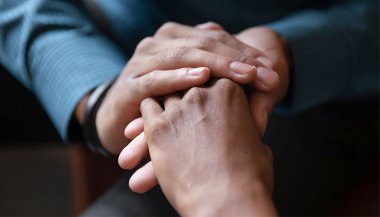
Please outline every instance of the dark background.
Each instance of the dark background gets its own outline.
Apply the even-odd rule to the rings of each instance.
[[[1,135],[0,144],[14,144],[26,142],[30,143],[51,142],[59,142],[60,140],[55,130],[47,116],[33,95],[8,73],[0,66],[0,129]]]
[[[72,199],[72,193],[68,151],[66,146],[61,141],[47,116],[32,94],[28,91],[0,66],[0,216],[72,216],[73,212]]]

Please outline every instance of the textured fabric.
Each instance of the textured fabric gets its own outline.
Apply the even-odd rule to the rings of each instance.
[[[126,61],[121,52],[109,41],[96,31],[92,24],[77,8],[65,1],[44,0],[33,0],[29,1],[19,0],[1,0],[0,5],[0,59],[2,64],[19,80],[37,96],[61,135],[65,138],[70,119],[77,103],[86,93],[99,84],[107,80],[111,80],[118,75]]]
[[[379,86],[379,1],[363,1],[362,0],[342,3],[324,11],[316,10],[308,10],[290,16],[269,26],[281,34],[287,41],[291,49],[294,61],[292,77],[292,92],[290,93],[290,110],[300,111],[333,99],[343,99],[360,97],[379,92]]]
[[[53,121],[62,137],[66,138],[70,120],[76,105],[83,95],[99,84],[117,76],[126,62],[125,54],[131,54],[138,41],[145,36],[151,34],[167,19],[193,25],[197,23],[212,20],[219,22],[229,31],[234,33],[256,25],[266,25],[278,31],[289,43],[294,59],[294,69],[291,75],[292,85],[287,109],[296,111],[303,110],[330,100],[358,96],[378,91],[379,27],[378,18],[379,4],[377,0],[337,1],[279,0],[254,1],[250,0],[183,0],[179,1],[149,0],[113,0],[107,1],[95,0],[106,20],[116,41],[111,41],[98,31],[76,3],[71,1],[57,0],[0,0],[0,60],[3,65],[38,97]]]

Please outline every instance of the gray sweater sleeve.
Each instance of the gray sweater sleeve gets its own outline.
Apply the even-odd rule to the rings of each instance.
[[[353,98],[365,95],[377,94],[379,90],[379,0],[359,0],[355,1],[347,1],[333,6],[325,10],[309,10],[297,13],[277,22],[266,25],[282,35],[289,44],[293,58],[293,68],[291,72],[291,84],[286,103],[282,107],[289,111],[300,111],[331,100]]]

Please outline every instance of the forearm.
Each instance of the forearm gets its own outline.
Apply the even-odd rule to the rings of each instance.
[[[35,94],[45,108],[62,137],[67,138],[67,133],[68,126],[78,102],[90,91],[98,85],[117,76],[124,65],[125,59],[116,47],[97,31],[91,23],[76,6],[67,1],[25,1],[3,0],[0,5],[0,51],[0,61],[10,72]]]

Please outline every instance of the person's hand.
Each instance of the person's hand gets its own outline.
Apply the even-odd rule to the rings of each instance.
[[[250,101],[251,114],[252,112],[254,120],[259,126],[266,126],[264,127],[258,128],[262,136],[264,134],[269,115],[275,105],[284,98],[288,90],[289,82],[289,72],[291,67],[292,61],[286,42],[279,34],[269,28],[261,27],[254,27],[243,31],[236,35],[238,39],[246,44],[261,50],[265,55],[265,57],[259,57],[260,62],[276,71],[279,76],[279,85],[270,91],[266,91],[264,92],[259,90],[253,91]]]
[[[165,39],[162,35],[169,35],[174,25],[190,29],[192,28],[176,24],[168,23],[159,29],[154,37],[149,37],[140,42],[133,55],[121,74],[108,92],[99,109],[96,116],[96,125],[99,138],[106,149],[110,152],[116,154],[130,141],[123,136],[124,127],[133,120],[139,116],[139,104],[144,98],[163,95],[191,87],[200,85],[207,81],[210,72],[212,76],[229,78],[241,84],[251,84],[261,91],[268,91],[274,88],[278,82],[278,77],[273,71],[265,69],[256,58],[259,51],[230,38],[234,38],[225,34],[215,34],[220,40],[210,37],[193,37],[174,39]],[[210,71],[194,76],[190,76],[185,70],[176,70],[184,67],[207,67]],[[163,70],[173,70],[164,74]],[[264,77],[262,71],[266,71]],[[82,112],[78,112],[80,117]]]
[[[270,149],[260,141],[260,136],[253,122],[246,97],[239,85],[227,79],[219,79],[211,87],[193,87],[182,96],[180,93],[172,94],[164,99],[164,109],[155,99],[149,98],[144,100],[141,104],[141,110],[144,126],[144,131],[139,137],[148,142],[151,161],[137,171],[134,175],[140,178],[149,180],[150,178],[138,173],[153,170],[164,193],[168,200],[180,214],[185,216],[234,215],[274,215],[275,213],[271,199],[273,177],[272,172],[272,155]],[[122,164],[125,148],[118,158]],[[145,181],[139,179],[140,183]],[[143,168],[151,168],[147,170]]]

